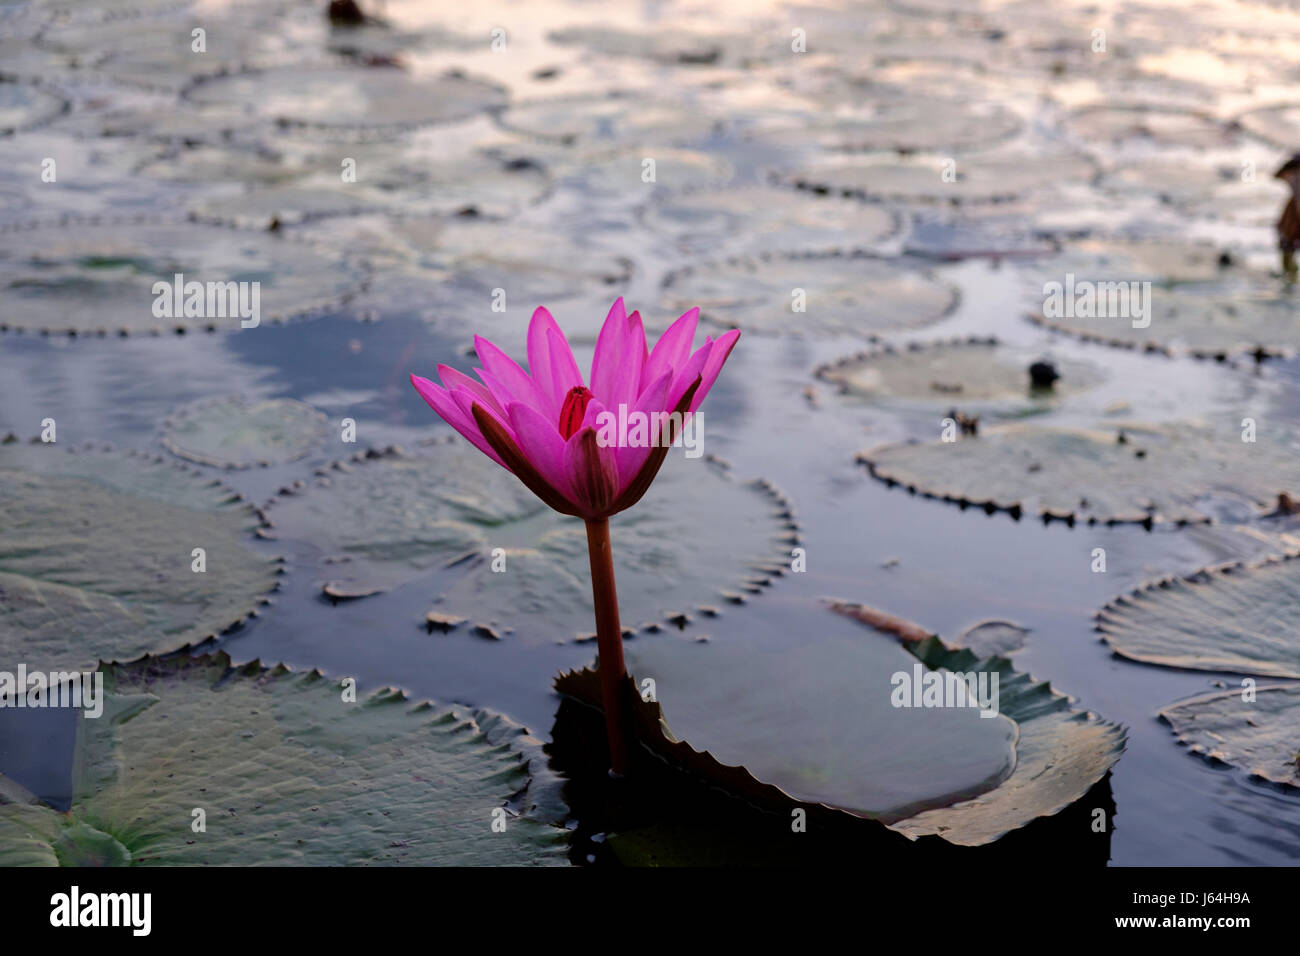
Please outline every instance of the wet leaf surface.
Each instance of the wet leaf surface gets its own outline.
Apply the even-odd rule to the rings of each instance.
[[[278,399],[249,402],[237,397],[198,401],[178,410],[162,424],[164,445],[176,455],[197,463],[228,468],[241,468],[293,461],[323,447],[330,430],[326,417],[308,405],[294,400]]]
[[[246,283],[244,304],[252,309],[252,283],[258,283],[259,322],[292,317],[337,302],[359,287],[364,273],[333,252],[267,233],[248,233],[196,224],[141,221],[101,222],[31,229],[9,228],[0,258],[0,328],[38,332],[158,334],[183,329],[240,329],[242,317],[230,304],[224,283]],[[187,283],[203,283],[203,295],[189,315],[184,315],[190,292],[184,290],[178,313],[174,292],[166,295],[162,317],[154,313],[161,292],[154,292],[156,282],[171,288],[179,272]],[[223,283],[224,316],[208,310],[206,283]]]
[[[250,541],[258,522],[255,511],[218,483],[175,464],[145,456],[94,451],[66,452],[56,447],[0,446],[0,647],[7,659],[24,659],[34,670],[92,666],[97,660],[130,659],[145,653],[161,653],[201,642],[241,623],[276,585],[277,563],[251,550]],[[195,572],[194,548],[202,548],[205,571]]]
[[[76,757],[72,809],[65,815],[32,800],[0,777],[0,861],[5,865],[564,865],[566,840],[558,781],[547,773],[540,742],[506,718],[488,712],[413,703],[389,688],[346,701],[339,680],[252,664],[233,667],[225,654],[198,657],[146,658],[128,665],[104,665],[105,712],[100,719],[83,718]],[[204,810],[204,832],[194,832],[195,810]],[[493,832],[494,811],[505,819],[505,832]]]
[[[1106,644],[1122,657],[1164,666],[1275,677],[1300,678],[1300,650],[1288,621],[1290,610],[1300,603],[1300,563],[1293,554],[1252,565],[1237,563],[1201,570],[1185,577],[1168,577],[1116,598],[1097,614],[1097,628]]]
[[[594,619],[585,532],[581,521],[553,514],[513,476],[461,440],[436,443],[426,454],[385,456],[337,464],[312,486],[281,496],[266,511],[280,540],[308,542],[319,554],[316,570],[330,597],[365,596],[447,569],[448,577],[440,577],[434,610],[471,620],[479,636],[518,639],[530,642],[572,640],[591,631]],[[744,588],[758,593],[771,581],[798,535],[784,497],[763,483],[740,483],[707,459],[678,461],[670,459],[639,506],[611,522],[611,530],[623,626],[634,631],[648,625],[664,630],[697,617],[697,605],[721,603],[720,591]],[[708,522],[709,535],[691,535],[684,530]]]
[[[691,267],[666,277],[661,312],[676,315],[698,305],[703,320],[725,329],[734,328],[766,334],[809,335],[841,334],[868,337],[880,333],[919,328],[941,320],[957,303],[957,291],[921,269],[903,270],[894,263],[861,256],[829,256],[806,258],[760,257]]]
[[[1300,725],[1300,685],[1288,684],[1256,688],[1254,700],[1245,701],[1241,690],[1207,695],[1168,706],[1160,711],[1160,716],[1189,750],[1214,764],[1227,764],[1246,772],[1253,778],[1292,788],[1300,788],[1300,746],[1297,742],[1297,729]]]
[[[961,440],[887,445],[861,454],[858,459],[878,479],[927,496],[989,511],[1006,510],[1014,516],[1036,514],[1069,522],[1106,523],[1207,522],[1208,498],[1226,496],[1259,515],[1275,506],[1280,493],[1297,494],[1300,472],[1295,454],[1285,438],[1259,445],[1242,442],[1240,432],[1216,431],[1188,424],[1175,427],[1118,426],[1109,431],[1010,425],[991,428]]]

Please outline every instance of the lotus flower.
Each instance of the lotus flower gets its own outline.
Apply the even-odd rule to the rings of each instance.
[[[516,476],[554,510],[586,520],[603,698],[612,773],[622,775],[628,770],[627,713],[628,680],[624,661],[609,531],[609,517],[635,504],[651,485],[675,437],[709,392],[740,333],[734,329],[692,351],[700,310],[692,309],[675,321],[649,351],[639,313],[627,314],[621,297],[613,305],[598,336],[589,384],[585,384],[565,335],[545,307],[534,311],[527,335],[528,373],[489,340],[475,336],[479,382],[443,364],[438,367],[443,386],[412,374],[412,383],[429,405],[465,438]],[[602,439],[606,412],[626,419],[639,412],[659,431],[643,442],[618,445]]]
[[[411,382],[431,407],[465,438],[516,476],[555,511],[588,519],[606,518],[635,504],[650,486],[676,434],[707,395],[740,334],[734,330],[691,351],[700,311],[693,308],[674,322],[649,351],[639,312],[628,315],[621,297],[612,306],[598,336],[589,384],[585,384],[566,337],[548,310],[539,307],[532,316],[527,338],[529,373],[487,339],[475,335],[479,382],[445,365],[437,366],[443,386],[412,374]],[[639,411],[656,423],[655,413],[678,413],[666,419],[665,428],[673,433],[654,436],[644,444],[617,446],[600,440],[601,412],[617,415],[622,405],[628,414]]]

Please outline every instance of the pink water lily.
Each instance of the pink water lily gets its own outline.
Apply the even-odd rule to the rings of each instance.
[[[710,390],[740,333],[732,330],[692,351],[700,310],[692,309],[673,322],[650,351],[639,312],[627,314],[621,297],[612,306],[598,336],[589,383],[585,383],[566,337],[548,310],[540,307],[532,315],[527,338],[528,372],[491,342],[477,335],[474,343],[482,368],[474,370],[481,382],[442,364],[437,367],[442,385],[412,374],[411,381],[428,404],[458,432],[517,477],[555,511],[588,519],[607,517],[634,505],[651,485],[673,439]],[[661,434],[637,445],[602,442],[598,433],[603,411],[617,416],[620,407],[664,423]],[[650,416],[676,412],[665,419]]]
[[[412,374],[412,383],[432,408],[469,441],[515,475],[555,511],[583,518],[586,523],[604,707],[611,771],[626,774],[631,757],[627,714],[632,691],[624,661],[608,517],[634,505],[651,485],[673,441],[710,390],[740,333],[732,330],[692,351],[700,310],[692,309],[675,321],[649,351],[639,312],[628,315],[621,297],[613,304],[598,336],[589,383],[584,383],[568,341],[548,310],[539,307],[533,314],[527,335],[528,373],[487,339],[475,336],[479,382],[445,365],[438,365],[442,386]],[[637,442],[614,443],[602,436],[605,413],[616,414],[641,413],[657,433]]]

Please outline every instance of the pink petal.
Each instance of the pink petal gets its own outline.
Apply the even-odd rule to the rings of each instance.
[[[695,411],[700,405],[715,381],[736,342],[740,334],[739,330],[732,330],[725,333],[712,343],[712,349],[702,372],[702,381],[692,400],[690,411]]]
[[[628,430],[632,429],[631,415],[637,411],[647,415],[646,443],[642,445],[617,445],[615,451],[615,460],[619,476],[627,476],[628,480],[638,472],[658,439],[658,434],[654,428],[653,413],[665,411],[665,404],[672,373],[672,369],[665,369],[653,382],[649,384],[638,399],[635,406],[629,413]]]
[[[522,402],[514,402],[508,408],[508,415],[520,448],[542,477],[564,497],[573,500],[573,493],[566,461],[566,443],[557,430],[555,424],[537,410]]]
[[[444,385],[449,391],[458,388],[466,388],[483,402],[489,405],[504,416],[504,408],[498,402],[489,389],[479,382],[451,367],[439,363],[438,368],[439,376]]]
[[[639,392],[642,370],[648,358],[644,330],[639,313],[627,316],[621,296],[613,305],[599,334],[592,363],[591,390],[608,408],[616,410],[620,404],[629,404]]]
[[[681,368],[674,370],[674,376],[668,392],[665,408],[671,410],[676,408],[684,395],[696,378],[701,376],[715,343],[711,340],[707,340],[701,348],[695,351]]]
[[[600,514],[616,499],[619,492],[618,474],[613,447],[601,447],[596,438],[596,429],[588,426],[578,430],[566,441],[565,456],[575,503],[592,514]]]
[[[490,341],[476,335],[474,340],[476,352],[488,376],[480,375],[503,407],[507,407],[510,401],[524,401],[535,407],[545,407],[538,389],[533,381],[518,364]],[[489,381],[489,375],[495,382]]]
[[[549,333],[553,331],[562,337],[563,334],[550,312],[545,307],[538,307],[532,315],[527,335],[527,352],[530,375],[545,404],[543,411],[552,418],[558,417],[559,408],[551,365],[549,345]]]
[[[693,308],[674,321],[661,336],[651,352],[643,374],[643,381],[652,381],[666,369],[676,369],[686,361],[689,355],[698,324],[699,308]]]
[[[476,400],[474,395],[466,389],[457,388],[450,393],[463,417],[467,420],[472,432],[457,429],[466,438],[487,455],[503,467],[510,469],[483,436],[474,421],[473,408]],[[504,429],[513,436],[513,432],[493,409],[479,401],[479,407],[501,423]]]

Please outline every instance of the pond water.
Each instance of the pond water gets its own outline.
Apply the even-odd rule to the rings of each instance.
[[[1028,499],[1020,520],[886,486],[855,458],[884,444],[937,441],[950,408],[979,413],[982,427],[1116,429],[1119,423],[1235,432],[1253,417],[1284,481],[1300,474],[1288,428],[1300,428],[1296,317],[1277,268],[1273,222],[1287,191],[1268,177],[1300,140],[1291,114],[1259,114],[1295,94],[1287,79],[1300,63],[1300,12],[1265,4],[910,2],[846,4],[485,3],[468,10],[394,0],[378,7],[388,25],[331,30],[318,3],[59,3],[6,3],[0,27],[0,325],[0,432],[29,440],[53,417],[61,445],[105,444],[168,455],[169,416],[214,398],[298,399],[324,415],[321,436],[289,455],[275,438],[252,436],[270,464],[206,470],[274,518],[299,480],[302,503],[337,509],[338,537],[276,533],[249,546],[287,562],[272,603],[219,643],[237,662],[258,659],[507,714],[546,739],[558,708],[553,675],[592,663],[589,604],[570,615],[517,605],[417,534],[373,526],[381,501],[327,495],[352,480],[327,470],[359,449],[394,446],[436,462],[449,430],[408,384],[443,363],[469,373],[476,332],[520,357],[532,308],[549,306],[586,367],[609,303],[621,294],[655,333],[694,303],[711,335],[736,324],[743,334],[705,406],[705,452],[726,466],[670,453],[652,520],[623,584],[630,668],[654,677],[673,733],[705,749],[716,710],[739,706],[796,726],[819,694],[848,701],[817,740],[756,733],[720,744],[719,759],[806,784],[809,797],[835,803],[844,791],[819,779],[816,758],[865,765],[858,809],[918,808],[984,789],[1010,772],[1012,731],[968,714],[905,715],[884,705],[891,675],[914,660],[899,645],[830,614],[825,598],[865,602],[954,641],[983,620],[1009,621],[1028,631],[1012,663],[1128,733],[1110,782],[1117,808],[1110,848],[1115,865],[1288,865],[1300,854],[1300,799],[1239,769],[1193,758],[1156,715],[1174,701],[1238,684],[1242,676],[1123,661],[1098,639],[1092,616],[1112,599],[1153,579],[1295,548],[1300,520],[1269,516],[1232,477],[1265,466],[1240,456],[1186,505],[1212,524],[1043,523]],[[900,373],[888,398],[841,390],[818,371],[864,351],[994,337],[1014,356],[993,396],[978,402]],[[1032,323],[1047,281],[1091,269],[1096,279],[1155,279],[1150,339],[1170,355],[1088,341]],[[154,321],[136,289],[173,272],[264,281],[267,320],[254,328]],[[505,547],[543,603],[569,595],[575,578],[536,564],[551,523],[485,480],[470,508],[490,515],[474,548]],[[65,799],[69,730],[0,713],[5,772],[55,803]],[[382,594],[334,602],[321,589],[366,562]],[[796,539],[808,570],[776,575],[735,603],[750,561],[788,565]],[[1069,372],[1056,396],[1030,395],[1023,366],[1041,356]],[[426,521],[418,484],[394,484],[392,511]],[[1192,329],[1199,304],[1218,297],[1241,305]],[[445,635],[424,625],[431,609],[470,619]],[[178,50],[196,25],[207,28],[207,60]],[[99,30],[115,7],[131,10],[133,29]],[[1173,279],[1191,311],[1161,313]],[[1194,358],[1189,346],[1207,342],[1225,361]],[[1259,365],[1247,353],[1258,343],[1282,354]],[[343,419],[355,422],[356,445],[339,441]],[[44,158],[57,158],[57,179],[41,181]],[[364,479],[391,462],[353,463]],[[772,515],[789,507],[798,539]],[[427,481],[453,481],[433,463]]]

